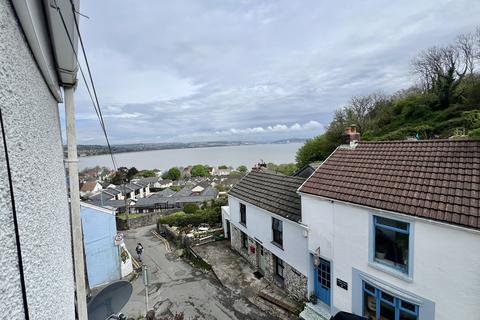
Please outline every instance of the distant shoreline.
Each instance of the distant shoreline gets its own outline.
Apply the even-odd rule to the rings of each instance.
[[[184,143],[145,144],[136,144],[112,145],[112,151],[114,154],[143,152],[148,151],[171,150],[191,149],[195,149],[217,147],[228,147],[243,146],[269,144],[280,144],[303,143],[307,140],[305,139],[289,139],[267,142],[238,141],[226,142]],[[97,156],[108,155],[109,151],[107,145],[83,145],[81,144],[77,146],[78,156],[82,158]],[[64,145],[64,152],[66,152],[66,148]]]
[[[260,161],[277,163],[278,164],[295,162],[295,156],[302,143],[298,142],[269,144],[234,145],[207,147],[155,150],[147,150],[131,152],[124,152],[115,154],[115,159],[117,166],[134,167],[138,169],[155,169],[164,170],[173,167],[183,167],[198,163],[213,166],[227,165],[235,168],[241,165],[245,165],[249,168],[256,164]],[[79,169],[100,166],[112,167],[112,160],[109,154],[86,156],[79,158]]]

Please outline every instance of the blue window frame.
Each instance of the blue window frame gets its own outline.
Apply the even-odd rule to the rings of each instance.
[[[399,221],[377,216],[374,216],[374,224],[373,259],[374,261],[391,267],[397,270],[407,274],[409,273],[410,233],[410,224],[402,221]]]
[[[419,306],[389,294],[373,286],[366,282],[363,282],[363,315],[369,320],[385,319],[392,320],[419,320]]]

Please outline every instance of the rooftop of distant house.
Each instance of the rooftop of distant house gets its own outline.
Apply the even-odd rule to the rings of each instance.
[[[356,204],[438,221],[470,228],[480,229],[480,140],[422,140],[418,141],[400,141],[360,142],[338,148],[331,155],[300,188],[300,192]]]

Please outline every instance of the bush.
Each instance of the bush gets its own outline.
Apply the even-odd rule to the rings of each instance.
[[[189,203],[185,205],[183,209],[186,214],[192,214],[196,212],[199,208],[196,204],[192,203]]]
[[[207,223],[212,226],[221,223],[221,206],[225,204],[225,200],[219,200],[214,201],[210,207],[202,209],[197,209],[195,213],[187,214],[183,211],[174,213],[160,217],[158,221],[159,224],[168,224],[169,226],[184,227],[189,225],[196,226],[202,223]]]

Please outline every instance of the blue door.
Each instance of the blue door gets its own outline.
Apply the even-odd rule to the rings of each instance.
[[[320,258],[320,262],[319,266],[315,268],[315,288],[316,294],[319,300],[320,300],[330,306],[330,299],[331,277],[330,262],[326,260]]]

